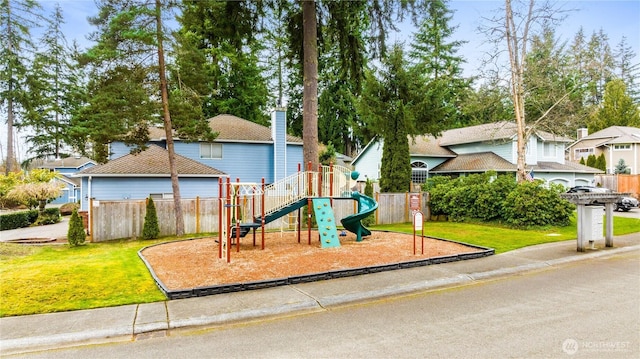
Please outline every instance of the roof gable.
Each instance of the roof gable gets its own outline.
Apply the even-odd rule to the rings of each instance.
[[[435,173],[466,172],[484,172],[490,170],[494,170],[500,172],[508,171],[513,173],[516,169],[516,165],[506,160],[492,152],[479,152],[481,153],[462,154],[435,167],[431,172]]]
[[[254,142],[273,142],[272,133],[271,128],[252,122],[230,114],[220,114],[208,120],[209,126],[214,133],[219,133],[214,141]],[[150,138],[155,140],[166,139],[166,134],[164,128],[153,127],[149,129]],[[303,140],[297,136],[287,135],[287,143],[298,143],[302,144]]]
[[[499,122],[491,123],[449,130],[443,132],[440,138],[440,146],[449,146],[468,143],[492,141],[511,141],[515,136],[518,130],[514,122],[501,121]]]
[[[640,128],[623,126],[613,126],[606,128],[584,137],[581,139],[591,139],[612,138],[624,136],[640,136]]]
[[[65,158],[61,158],[53,160],[47,160],[41,165],[37,167],[41,168],[52,169],[65,168],[76,169],[88,164],[92,164],[94,165],[97,163],[92,160],[86,157],[69,157]]]
[[[517,134],[517,127],[515,122],[501,121],[499,122],[491,123],[455,129],[444,131],[439,139],[441,146],[449,146],[472,143],[497,141],[498,142],[506,142],[514,140]],[[556,135],[546,131],[535,129],[532,134],[544,141],[568,142],[572,142],[572,140],[563,136]]]
[[[147,149],[135,154],[129,154],[110,161],[105,164],[91,167],[80,172],[75,175],[81,177],[98,175],[99,176],[151,176],[166,177],[170,176],[168,151],[156,145],[150,145]],[[175,154],[175,163],[178,174],[182,176],[189,176],[216,177],[227,176],[224,172],[177,154]]]

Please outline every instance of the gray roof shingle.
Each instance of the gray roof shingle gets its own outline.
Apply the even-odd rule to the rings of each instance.
[[[494,141],[503,142],[510,141],[515,138],[517,131],[517,127],[515,122],[501,121],[500,122],[490,123],[444,131],[441,136],[440,141],[440,146],[449,146],[461,144],[481,142],[490,142]],[[552,134],[552,133],[540,130],[534,130],[535,135],[544,141],[572,142],[572,140],[565,137]]]
[[[271,130],[270,128],[241,118],[233,115],[225,114],[220,114],[208,120],[209,125],[213,132],[217,132],[218,136],[214,141],[250,142],[273,142]],[[150,139],[155,140],[166,139],[165,128],[153,127],[149,129]],[[287,135],[287,143],[297,143],[302,144],[303,140],[297,136]]]
[[[168,151],[156,145],[151,145],[145,150],[136,154],[129,154],[110,161],[108,163],[91,167],[75,174],[80,177],[93,176],[126,177],[170,177]],[[183,156],[176,154],[174,159],[179,177],[225,177],[227,176],[224,172]]]

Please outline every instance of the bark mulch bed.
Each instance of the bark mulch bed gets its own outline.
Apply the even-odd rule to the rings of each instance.
[[[141,253],[151,270],[166,289],[170,291],[188,290],[194,288],[211,287],[237,283],[255,282],[330,271],[375,266],[413,261],[430,258],[486,251],[483,249],[449,241],[424,237],[424,254],[421,254],[421,238],[416,236],[416,255],[413,254],[414,238],[412,234],[404,234],[375,231],[361,242],[356,242],[354,234],[348,232],[347,236],[341,237],[341,247],[321,249],[317,232],[312,232],[310,246],[306,230],[301,233],[301,243],[298,243],[296,232],[265,233],[265,250],[260,250],[261,235],[257,230],[255,248],[251,232],[241,240],[240,250],[238,253],[235,245],[231,247],[231,260],[228,264],[225,258],[219,259],[217,238],[205,238],[161,244],[143,249]]]

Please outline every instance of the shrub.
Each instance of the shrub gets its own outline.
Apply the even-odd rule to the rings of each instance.
[[[548,188],[544,186],[543,181],[535,181],[533,182],[524,182],[517,185],[515,189],[506,198],[504,202],[505,221],[511,226],[520,228],[536,226],[565,226],[569,224],[571,216],[575,206],[560,197],[559,194],[564,192],[564,186],[557,184],[550,184]]]
[[[28,211],[17,212],[6,214],[0,216],[0,230],[9,230],[19,228],[28,227],[37,219],[38,215],[38,210],[32,210]]]
[[[150,196],[147,200],[146,211],[143,227],[142,238],[145,239],[154,239],[158,237],[160,231],[159,228],[156,209],[152,198]]]
[[[43,212],[39,214],[36,221],[33,223],[36,225],[43,225],[52,224],[60,222],[60,217],[61,217],[59,208],[46,208]]]
[[[473,219],[477,219],[485,221],[504,221],[511,226],[518,227],[556,225],[568,225],[574,206],[559,196],[564,190],[563,185],[551,184],[546,188],[543,181],[528,182],[521,184],[517,184],[512,175],[504,175],[496,176],[495,171],[452,179],[445,177],[432,177],[426,187],[430,194],[430,205],[432,215],[446,215],[452,221],[463,221]]]
[[[74,209],[71,216],[68,230],[67,235],[67,239],[71,247],[77,246],[85,242],[86,236],[83,224],[82,218],[78,214],[78,210]]]

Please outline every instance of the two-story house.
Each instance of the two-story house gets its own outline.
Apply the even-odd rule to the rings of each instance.
[[[597,157],[603,153],[606,161],[607,174],[615,173],[615,169],[621,159],[622,159],[629,170],[629,174],[640,175],[640,128],[620,126],[612,126],[596,132],[592,134],[588,134],[586,127],[578,130],[578,140],[568,146],[567,153],[569,160],[577,163],[582,159],[586,160],[589,155],[593,155]]]
[[[188,142],[174,137],[174,147],[178,164],[178,174],[181,196],[185,198],[205,197],[218,197],[219,183],[227,180],[258,183],[264,178],[266,183],[271,183],[298,171],[298,164],[303,163],[302,139],[286,134],[286,113],[284,109],[276,109],[271,115],[271,127],[267,127],[227,114],[219,115],[208,120],[211,130],[219,134],[213,142]],[[76,174],[82,181],[82,209],[87,209],[89,197],[97,200],[141,199],[151,196],[161,198],[169,198],[172,194],[172,189],[168,164],[168,156],[165,131],[161,128],[151,128],[148,149],[138,154],[131,154],[131,148],[120,142],[115,142],[110,145],[110,162]]]
[[[412,171],[412,183],[417,184],[424,183],[429,176],[438,175],[458,176],[475,173],[481,173],[492,170],[502,174],[511,172],[515,178],[517,158],[517,130],[514,122],[502,122],[492,123],[445,131],[439,137],[427,136],[418,136],[409,142]],[[560,183],[568,187],[592,183],[594,174],[601,173],[599,170],[571,162],[565,161],[565,145],[573,141],[544,131],[537,130],[532,132],[527,144],[526,161],[527,171],[537,178],[543,179],[548,182]],[[371,179],[376,181],[380,176],[380,167],[382,158],[383,140],[374,140],[351,162],[361,176],[359,180]]]

